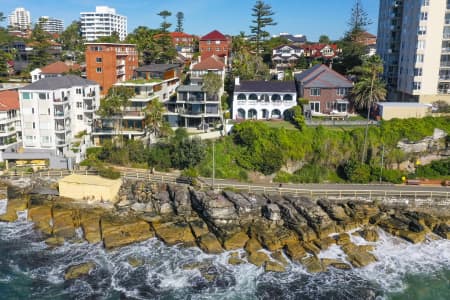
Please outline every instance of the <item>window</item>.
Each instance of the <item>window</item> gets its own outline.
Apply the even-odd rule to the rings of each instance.
[[[36,127],[35,122],[32,123],[32,128],[35,129]]]
[[[423,21],[428,20],[428,12],[421,12],[420,19],[421,20]]]
[[[429,6],[429,4],[430,0],[423,0],[422,5],[425,6]]]
[[[310,105],[311,111],[316,112],[320,112],[320,102],[310,102]]]
[[[425,26],[419,26],[418,33],[419,37],[421,35],[426,35],[427,27]]]
[[[344,96],[348,94],[348,89],[346,88],[337,88],[337,95],[342,96]]]
[[[293,100],[293,98],[291,94],[286,94],[283,96],[283,100],[285,101],[289,101]]]
[[[31,109],[33,115],[35,112],[34,108]]]
[[[103,68],[99,67],[97,68],[96,69],[97,74],[98,73],[102,73],[102,69]]]
[[[221,48],[220,47],[216,47],[216,51],[221,51]]]
[[[47,144],[51,143],[52,140],[50,136],[41,136],[41,143],[43,144]]]
[[[76,90],[76,94],[82,94],[82,89],[81,88],[77,88]]]
[[[96,57],[96,63],[102,63],[102,58],[100,57]]]
[[[413,90],[421,90],[421,82],[413,82]]]
[[[82,108],[82,102],[77,102],[76,105],[77,108]]]
[[[425,40],[418,40],[417,46],[417,50],[418,49],[422,50],[425,49]]]
[[[77,115],[77,120],[83,120],[83,115]]]
[[[320,88],[311,88],[310,91],[310,95],[313,96],[320,96],[321,92]]]
[[[422,68],[414,68],[414,76],[422,76]]]
[[[27,92],[23,92],[22,95],[22,99],[25,100],[29,100],[33,99],[31,97],[31,93]]]
[[[423,63],[424,59],[424,55],[422,54],[417,54],[416,57],[416,63]]]
[[[27,136],[25,137],[26,141],[33,141],[33,136]]]
[[[47,98],[47,97],[46,93],[38,93],[38,96],[40,100],[46,100]]]
[[[237,97],[237,100],[246,100],[246,95],[241,93],[241,95],[240,93]]]

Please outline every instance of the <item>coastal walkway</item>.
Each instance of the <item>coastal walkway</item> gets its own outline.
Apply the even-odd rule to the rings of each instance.
[[[282,195],[301,197],[301,196],[308,197],[315,199],[322,198],[326,198],[330,200],[341,201],[355,200],[356,201],[379,201],[384,203],[413,206],[431,206],[436,207],[443,206],[447,207],[450,206],[450,188],[441,186],[413,186],[386,184],[273,184],[260,185],[229,180],[215,179],[213,184],[213,178],[205,178],[201,177],[196,180],[195,185],[202,189],[214,189],[215,191],[228,190],[239,192],[244,192],[257,194]],[[191,184],[190,180],[176,175],[177,174],[156,172],[154,174],[147,170],[143,170],[122,168],[120,171],[122,178],[132,180],[143,180],[158,183]],[[42,172],[30,173],[23,172],[3,174],[0,178],[9,179],[32,178],[60,178],[71,174],[90,175],[97,175],[97,171],[40,171]]]

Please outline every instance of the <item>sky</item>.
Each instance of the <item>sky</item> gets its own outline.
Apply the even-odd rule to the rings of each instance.
[[[176,20],[175,16],[177,12],[182,11],[185,17],[184,26],[185,32],[201,36],[215,29],[225,34],[236,35],[243,31],[249,35],[252,18],[251,9],[257,0],[0,0],[0,11],[7,15],[17,7],[23,7],[30,11],[33,23],[41,16],[48,16],[64,20],[65,27],[74,20],[79,20],[79,12],[86,12],[95,11],[95,5],[105,5],[115,8],[117,13],[128,17],[128,32],[141,25],[153,28],[158,28],[162,18],[156,14],[164,9],[173,13],[169,20],[173,24],[171,29],[175,28]],[[266,27],[272,36],[283,32],[306,35],[309,41],[317,41],[320,35],[325,34],[332,39],[340,39],[346,30],[352,7],[356,0],[322,0],[318,1],[302,0],[265,0],[264,2],[270,5],[275,14],[273,18],[278,25]],[[379,0],[362,0],[363,7],[368,14],[373,23],[368,27],[368,31],[377,34],[377,24]]]

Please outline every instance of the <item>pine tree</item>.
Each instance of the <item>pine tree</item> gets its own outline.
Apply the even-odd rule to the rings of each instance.
[[[178,32],[183,32],[184,30],[183,31],[184,14],[183,12],[179,12],[176,14],[177,22],[177,26],[175,31]]]
[[[255,24],[250,27],[252,35],[252,39],[256,44],[256,49],[257,53],[260,53],[261,45],[261,41],[265,39],[270,36],[269,32],[265,31],[264,28],[268,26],[273,26],[277,24],[272,17],[274,14],[270,5],[267,4],[262,1],[258,0],[251,10],[253,11],[252,15],[255,19],[251,22]]]
[[[163,22],[161,24],[160,29],[162,33],[157,39],[155,44],[156,48],[155,50],[158,54],[155,60],[160,63],[168,63],[172,61],[176,56],[177,52],[172,42],[172,40],[168,32],[168,31],[172,24],[167,22],[167,18],[173,14],[166,10],[164,10],[157,14],[163,18]]]
[[[372,22],[368,16],[367,12],[364,9],[362,5],[361,0],[355,0],[355,3],[352,9],[350,19],[348,23],[349,27],[349,31],[348,34],[350,34],[354,35],[362,32],[365,31],[367,26],[372,24]]]

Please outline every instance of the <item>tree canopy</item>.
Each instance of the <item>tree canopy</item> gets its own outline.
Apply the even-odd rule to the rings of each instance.
[[[178,32],[183,32],[184,30],[183,26],[184,20],[184,13],[182,12],[177,12],[176,16],[177,20],[177,25],[175,31]]]
[[[272,17],[274,13],[271,6],[262,1],[258,0],[255,4],[252,9],[252,17],[255,17],[252,21],[253,25],[250,26],[251,31],[252,35],[251,38],[256,44],[256,49],[257,53],[260,53],[261,45],[261,41],[265,40],[270,35],[268,31],[264,30],[267,26],[273,26],[277,24]]]

